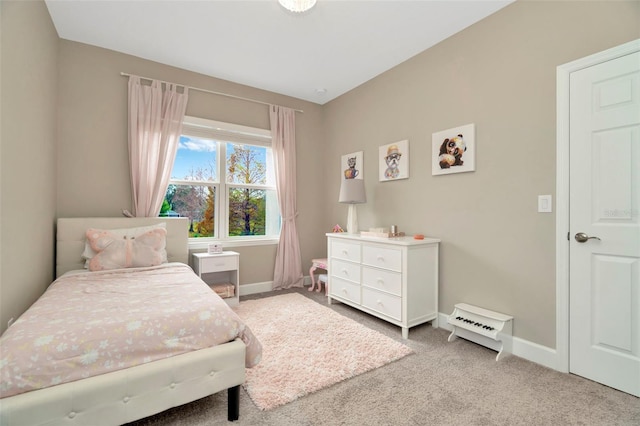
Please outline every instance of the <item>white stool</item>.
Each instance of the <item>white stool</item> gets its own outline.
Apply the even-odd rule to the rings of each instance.
[[[319,274],[318,279],[318,290],[322,289],[321,288],[321,283],[324,283],[325,285],[325,294],[328,295],[328,275],[326,274]]]

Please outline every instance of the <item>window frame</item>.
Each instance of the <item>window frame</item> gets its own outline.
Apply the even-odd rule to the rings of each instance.
[[[195,181],[180,179],[171,179],[168,184],[215,187],[215,220],[214,237],[189,237],[189,249],[206,249],[210,243],[222,243],[224,247],[254,246],[275,244],[279,242],[281,226],[281,216],[277,202],[272,207],[277,209],[277,218],[280,228],[277,234],[258,236],[229,236],[229,188],[248,187],[270,191],[277,191],[275,185],[275,176],[272,185],[267,184],[263,185],[241,184],[226,182],[226,143],[264,147],[272,149],[272,138],[270,130],[262,129],[185,115],[181,135],[215,141],[217,145],[216,162],[216,181]],[[265,223],[265,232],[273,227]]]

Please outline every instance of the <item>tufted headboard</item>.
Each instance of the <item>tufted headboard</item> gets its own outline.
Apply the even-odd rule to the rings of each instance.
[[[84,265],[84,260],[81,256],[83,252],[85,243],[85,233],[88,228],[109,229],[115,229],[145,226],[166,222],[167,235],[166,246],[168,262],[180,262],[188,264],[188,238],[189,218],[129,218],[125,217],[107,218],[58,218],[57,223],[56,252],[56,278],[68,271],[83,269]]]

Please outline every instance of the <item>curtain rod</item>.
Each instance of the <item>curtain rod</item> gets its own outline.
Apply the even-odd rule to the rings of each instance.
[[[221,92],[213,91],[209,90],[186,85],[168,82],[169,81],[158,80],[163,83],[168,84],[176,84],[184,87],[188,89],[223,96],[245,101],[256,103],[269,106],[273,104],[261,101],[249,98],[242,97]],[[137,76],[142,79],[149,80],[157,80],[149,77]],[[120,76],[126,76],[128,77],[132,75],[124,72],[120,72]],[[295,112],[304,113],[304,111],[299,109],[293,109]]]

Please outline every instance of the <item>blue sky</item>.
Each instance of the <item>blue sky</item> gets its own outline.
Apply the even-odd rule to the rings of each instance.
[[[210,140],[181,136],[179,145],[171,175],[172,179],[186,179],[190,174],[191,169],[195,169],[200,168],[208,170],[211,164],[215,166],[217,157],[216,142]]]
[[[191,169],[196,170],[199,168],[209,171],[213,165],[215,171],[216,159],[218,154],[216,141],[185,136],[181,136],[179,145],[171,175],[171,179],[177,179],[181,180],[189,178]],[[252,147],[257,154],[256,160],[263,162],[266,161],[266,149],[258,147]],[[227,157],[233,152],[233,144],[227,144]]]

